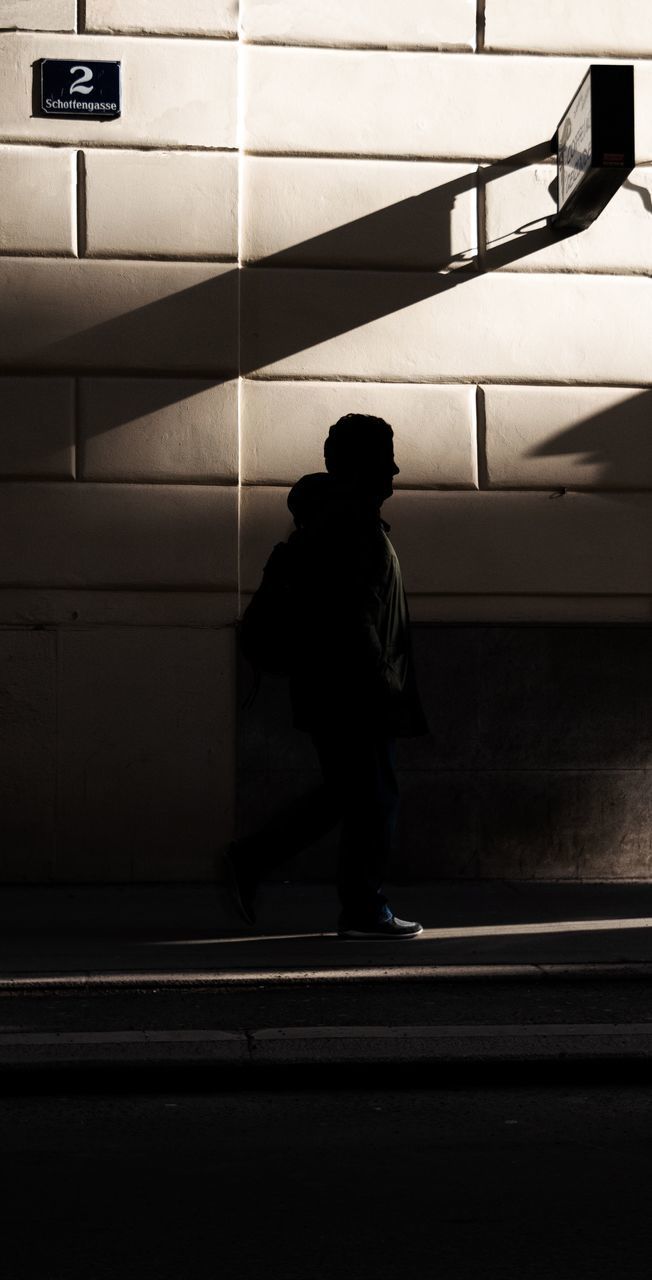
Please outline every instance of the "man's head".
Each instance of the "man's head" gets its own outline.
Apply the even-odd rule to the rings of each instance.
[[[327,470],[334,478],[362,495],[372,497],[380,504],[393,493],[393,477],[399,473],[393,454],[393,432],[391,426],[383,419],[370,415],[349,413],[340,418],[330,429],[324,445],[324,457]]]

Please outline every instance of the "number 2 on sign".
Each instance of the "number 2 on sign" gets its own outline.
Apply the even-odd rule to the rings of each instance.
[[[93,72],[89,66],[78,65],[71,68],[70,74],[73,75],[78,72],[83,73],[78,78],[71,83],[70,90],[70,94],[87,94],[92,92],[92,86]]]

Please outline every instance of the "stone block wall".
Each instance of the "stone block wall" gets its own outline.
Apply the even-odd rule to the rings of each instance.
[[[646,1],[535,0],[185,0],[11,0],[0,7],[0,508],[1,782],[0,880],[211,879],[216,855],[233,833],[238,790],[242,825],[314,776],[312,758],[290,729],[281,689],[270,682],[252,711],[237,711],[234,624],[274,540],[288,533],[287,488],[303,471],[319,469],[328,424],[350,409],[381,414],[394,424],[400,477],[387,509],[417,624],[419,673],[434,733],[420,744],[404,745],[403,874],[648,875],[650,860],[650,759],[640,738],[650,695],[647,641],[652,618],[651,265],[652,21]],[[555,168],[546,145],[591,60],[625,59],[635,64],[637,168],[592,228],[559,240],[545,223],[555,206]],[[118,121],[45,119],[35,102],[39,62],[51,57],[121,61],[125,103]],[[560,689],[584,688],[589,669],[591,696],[610,710],[595,718],[587,695],[556,725],[563,739],[581,745],[560,753],[550,740],[546,709]],[[465,704],[464,652],[475,701],[447,755],[442,672]],[[605,837],[591,848],[606,792],[619,796]],[[518,760],[518,725],[535,735],[538,714],[542,747]],[[322,873],[333,852],[302,866]],[[507,763],[498,748],[504,735],[515,745]]]
[[[211,879],[217,854],[232,831],[235,789],[235,680],[233,627],[238,600],[239,312],[238,245],[238,77],[237,4],[198,0],[185,4],[20,0],[0,7],[0,62],[4,87],[0,123],[0,172],[4,196],[0,220],[0,466],[3,807],[0,878],[18,880]],[[33,103],[39,64],[46,57],[122,62],[123,115],[116,121],[50,119],[39,116]]]

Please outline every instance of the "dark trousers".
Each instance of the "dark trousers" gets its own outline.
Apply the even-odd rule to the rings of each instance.
[[[256,832],[238,841],[238,860],[254,879],[259,879],[290,857],[312,844],[341,822],[341,829],[337,877],[337,888],[345,920],[374,920],[386,901],[380,889],[386,872],[397,815],[399,798],[395,769],[395,740],[385,734],[347,729],[311,733],[322,771],[322,783],[290,804]]]

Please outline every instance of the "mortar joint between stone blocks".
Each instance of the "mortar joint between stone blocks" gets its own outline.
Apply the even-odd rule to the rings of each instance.
[[[486,184],[484,168],[480,165],[477,170],[476,181],[476,209],[477,231],[477,267],[479,272],[484,272],[486,268],[487,240],[486,219]]]
[[[476,52],[484,52],[485,48],[486,10],[486,0],[477,0],[476,21]]]
[[[73,380],[73,480],[78,481],[82,472],[81,449],[80,418],[81,378],[76,376]]]
[[[76,157],[76,223],[77,245],[77,257],[81,259],[86,257],[87,251],[87,210],[86,187],[86,174],[85,155],[83,150],[78,150]]]
[[[86,0],[77,0],[77,32],[82,33],[86,31]]]
[[[316,37],[305,36],[301,40],[267,36],[253,37],[239,36],[243,48],[263,48],[283,50],[313,50],[337,53],[360,52],[372,54],[402,53],[433,54],[445,56],[451,54],[467,54],[472,57],[473,50],[468,43],[458,42],[437,43],[402,41],[392,41],[385,43],[360,40],[348,40],[342,39],[320,40]]]
[[[486,405],[483,387],[479,385],[476,388],[476,464],[478,488],[482,491],[489,490],[489,485],[486,434]]]

